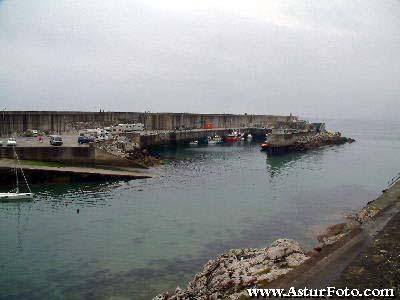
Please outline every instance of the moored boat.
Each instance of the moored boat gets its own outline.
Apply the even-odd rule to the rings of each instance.
[[[239,132],[237,131],[233,131],[233,132],[228,134],[225,138],[225,142],[232,143],[232,142],[236,142],[240,141],[244,139],[243,135]]]
[[[15,146],[13,146],[14,151],[14,155],[16,162],[15,169],[16,183],[16,187],[13,191],[6,193],[0,193],[0,202],[22,201],[23,200],[32,200],[34,194],[32,193],[24,173],[19,163],[18,155],[17,154],[15,148]],[[20,169],[20,171],[24,180],[26,185],[29,192],[25,193],[20,193],[19,186],[18,173],[18,169]]]
[[[268,149],[270,145],[268,141],[269,141],[269,136],[270,135],[266,134],[266,138],[264,143],[261,144],[261,151],[264,151]]]
[[[0,193],[0,201],[5,202],[10,201],[25,200],[29,200],[33,198],[33,193],[21,193],[17,192],[15,193],[9,192],[11,193]]]
[[[261,151],[264,151],[268,149],[269,148],[269,144],[266,142],[265,142],[261,144]]]
[[[217,135],[213,136],[215,137],[208,137],[208,144],[210,145],[214,145],[219,144],[223,142],[221,137]]]

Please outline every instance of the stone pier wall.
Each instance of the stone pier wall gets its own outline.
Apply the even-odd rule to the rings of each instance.
[[[114,125],[120,123],[130,123],[139,122],[144,123],[147,130],[170,130],[178,127],[182,127],[190,129],[200,129],[210,125],[214,128],[232,128],[243,127],[264,126],[288,120],[289,116],[254,115],[214,114],[169,113],[152,113],[130,112],[72,112],[50,111],[5,111],[0,113],[0,136],[6,136],[23,132],[29,129],[47,130],[53,133],[61,133],[74,132],[80,129]]]
[[[56,162],[69,164],[108,165],[133,167],[137,167],[136,163],[127,159],[115,156],[95,147],[88,147],[84,146],[78,147],[70,147],[60,146],[62,147],[53,146],[43,147],[45,146],[35,147],[31,146],[25,147],[17,146],[15,150],[20,160],[26,160],[50,162]],[[11,147],[0,147],[0,159],[14,159],[14,149]]]

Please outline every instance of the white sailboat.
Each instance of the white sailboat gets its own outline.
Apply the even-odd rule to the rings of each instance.
[[[25,175],[20,165],[19,161],[18,156],[15,150],[15,146],[13,146],[14,151],[14,155],[17,163],[15,167],[16,184],[16,188],[10,192],[6,193],[0,193],[0,202],[18,201],[23,200],[29,200],[33,199],[33,194],[26,179]],[[19,168],[21,172],[26,185],[29,192],[27,193],[20,193],[19,187],[18,170]]]

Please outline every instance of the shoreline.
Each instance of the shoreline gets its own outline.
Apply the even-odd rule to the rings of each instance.
[[[178,287],[172,292],[165,292],[156,296],[153,300],[191,299],[195,297],[199,299],[251,299],[247,296],[246,289],[251,287],[264,288],[289,288],[293,286],[300,288],[306,286],[310,288],[325,287],[340,276],[343,271],[358,255],[370,245],[374,235],[381,231],[396,214],[400,212],[400,182],[396,182],[387,189],[383,190],[380,196],[366,204],[354,217],[343,223],[332,225],[326,228],[325,232],[317,237],[319,244],[313,250],[306,252],[297,241],[286,239],[279,239],[266,248],[251,248],[233,249],[207,262],[202,271],[196,274],[185,290]]]

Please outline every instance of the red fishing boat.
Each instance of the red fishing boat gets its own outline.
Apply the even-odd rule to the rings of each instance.
[[[261,144],[261,151],[263,151],[267,150],[270,146],[269,141],[269,136],[270,135],[266,134],[266,138],[264,143]]]
[[[242,137],[240,133],[236,131],[233,131],[233,132],[225,136],[225,142],[231,143],[234,142],[241,141],[242,139]]]

